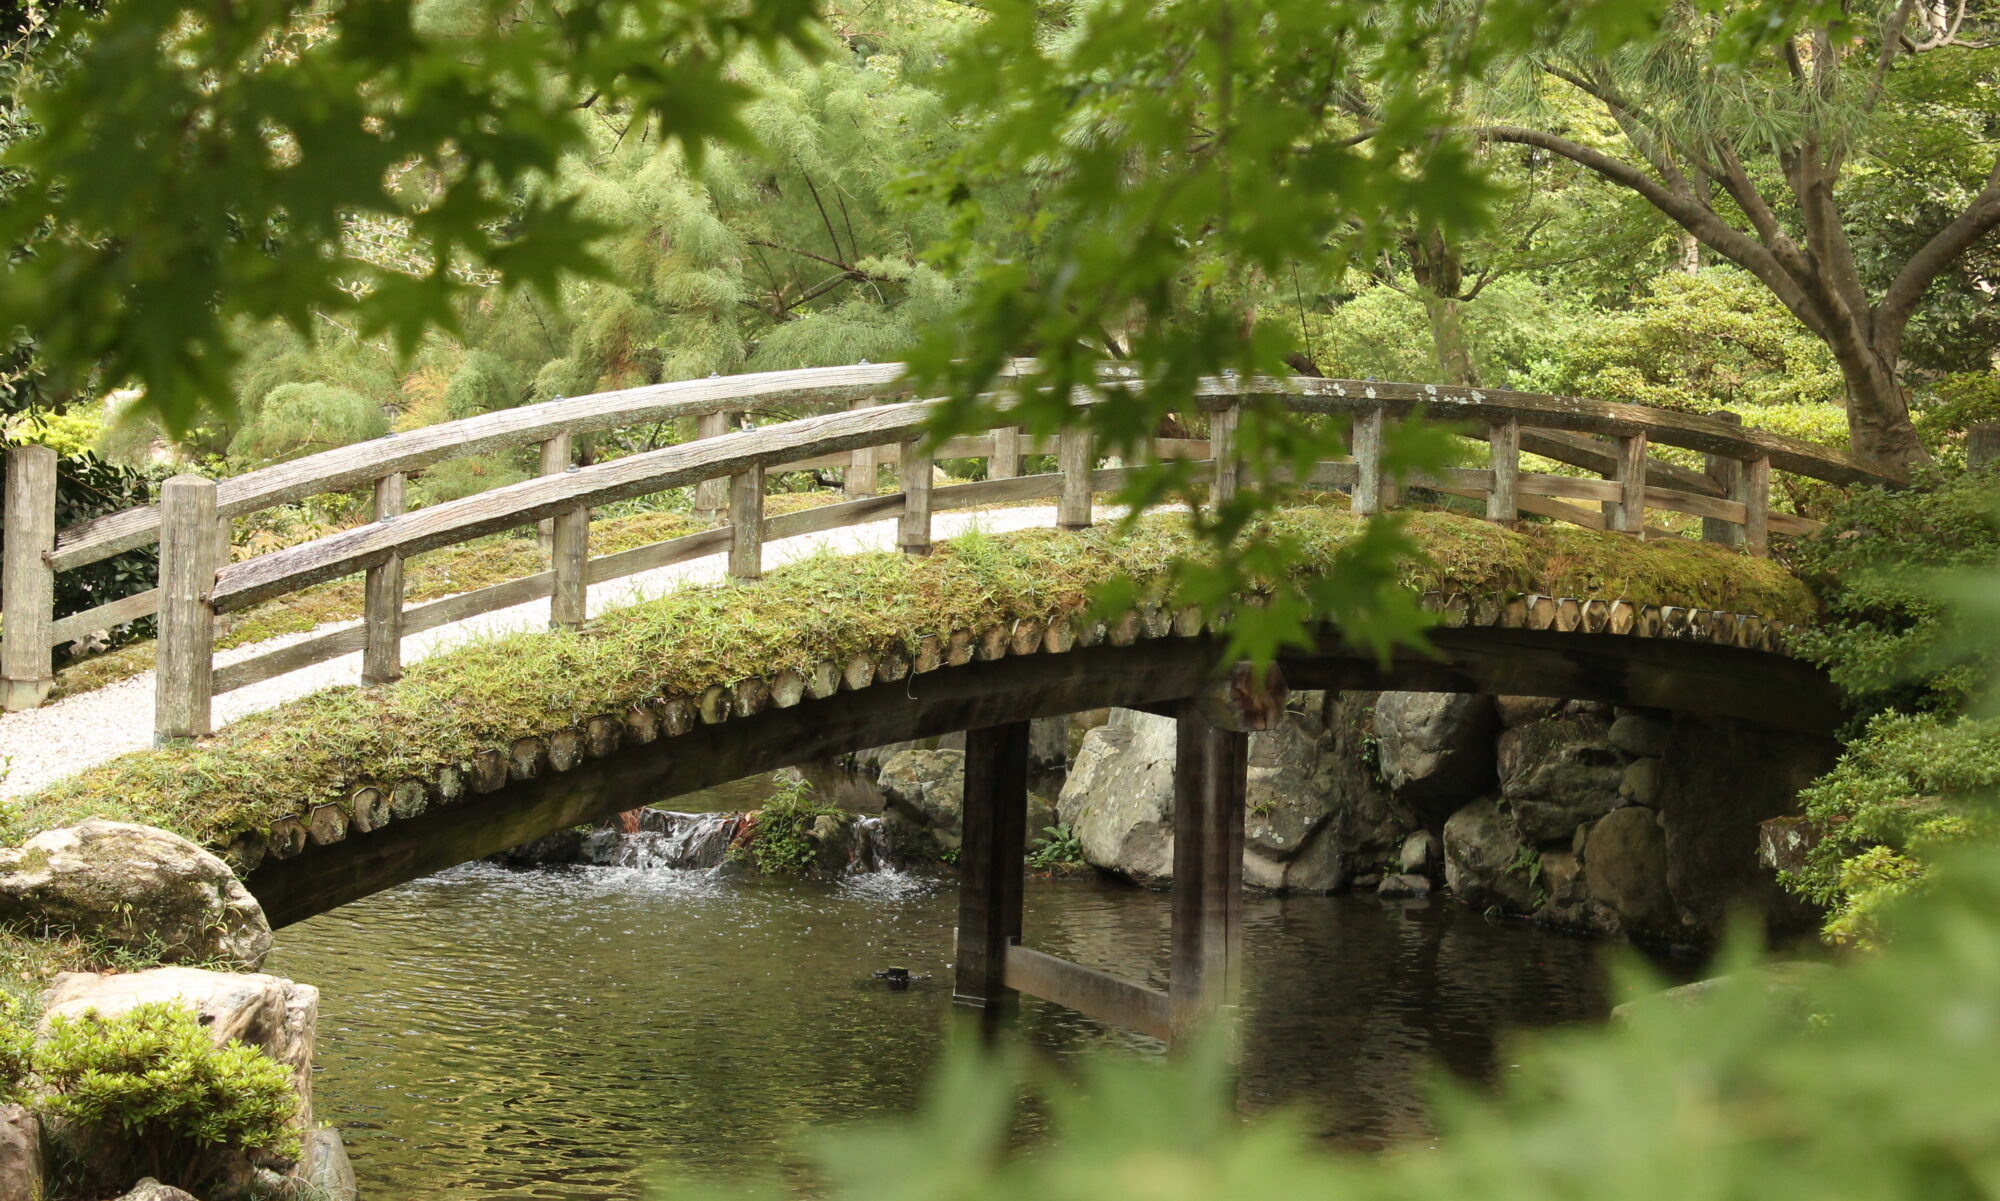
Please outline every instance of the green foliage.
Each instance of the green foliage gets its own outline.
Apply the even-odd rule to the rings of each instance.
[[[181,0],[131,0],[91,13],[65,12],[53,47],[75,65],[27,100],[42,135],[16,146],[12,160],[26,175],[0,219],[0,243],[19,244],[45,226],[61,231],[11,271],[0,297],[0,324],[32,328],[47,360],[74,374],[94,365],[111,381],[138,381],[171,433],[194,427],[203,407],[229,395],[227,375],[240,357],[227,335],[235,320],[281,321],[302,332],[324,319],[348,319],[363,336],[388,335],[407,351],[433,326],[455,324],[454,295],[488,273],[552,296],[565,273],[601,274],[605,263],[588,245],[604,228],[578,213],[579,197],[543,186],[565,156],[589,144],[582,95],[698,155],[711,140],[743,145],[750,137],[741,112],[751,90],[731,76],[738,49],[802,43],[810,6],[800,0],[768,0],[732,8],[692,3],[537,4],[525,11],[503,0],[421,4],[372,0],[326,8],[297,0],[256,0],[217,20],[211,8]],[[389,253],[356,252],[378,230]]]
[[[1962,454],[1962,443],[1967,427],[1975,424],[2000,422],[2000,370],[1947,374],[1932,385],[1925,400],[1916,410],[1915,419],[1919,432],[1933,448],[1955,452],[1948,457],[1956,461]]]
[[[0,1104],[11,1104],[17,1100],[25,1083],[35,1039],[35,1013],[31,1006],[11,990],[0,990]]]
[[[428,468],[410,486],[411,507],[419,508],[442,503],[525,480],[530,474],[497,456],[469,456],[442,461]]]
[[[1892,706],[1913,710],[1960,708],[1991,675],[1992,638],[1971,638],[1979,629],[1953,617],[1947,599],[1938,593],[1939,573],[2000,566],[2000,475],[1939,470],[1925,475],[1916,489],[1860,489],[1834,513],[1825,530],[1798,545],[1795,565],[1823,599],[1827,617],[1800,641],[1801,652],[1825,666],[1853,703],[1865,712]]]
[[[379,404],[353,390],[322,383],[287,383],[275,388],[252,409],[250,419],[230,441],[230,454],[246,466],[258,466],[378,437],[389,431],[388,420]]]
[[[1661,273],[1630,308],[1604,313],[1580,324],[1562,353],[1564,362],[1551,391],[1699,413],[1733,408],[1751,421],[1753,408],[1771,405],[1808,406],[1836,414],[1843,387],[1840,373],[1824,343],[1799,324],[1770,291],[1744,271],[1719,266],[1694,273]],[[1838,446],[1848,444],[1843,416]]]
[[[298,1153],[298,1136],[291,1123],[297,1106],[291,1069],[256,1048],[235,1041],[218,1048],[192,1007],[156,1001],[108,1018],[92,1013],[78,1018],[56,1017],[29,1059],[35,1082],[34,1107],[46,1117],[75,1123],[102,1136],[106,1148],[130,1148],[130,1164],[92,1163],[88,1169],[106,1181],[128,1181],[140,1171],[188,1188],[201,1189],[212,1181],[218,1149],[264,1150],[286,1155]]]
[[[1037,1067],[1023,1054],[982,1057],[969,1050],[948,1058],[916,1115],[822,1134],[810,1142],[816,1193],[833,1201],[1091,1201],[1139,1194],[1157,1201],[1287,1198],[1345,1201],[1730,1201],[1777,1196],[1872,1201],[1984,1197],[2000,1158],[2000,1097],[1990,1085],[2000,1065],[2000,851],[1991,847],[1941,873],[1937,886],[1898,909],[1893,950],[1785,979],[1799,991],[1781,1001],[1740,941],[1718,966],[1726,974],[1696,1003],[1645,996],[1623,1020],[1598,1028],[1536,1034],[1507,1049],[1499,1095],[1440,1073],[1434,1096],[1435,1137],[1391,1153],[1328,1152],[1316,1116],[1288,1110],[1244,1120],[1237,1112],[1237,1089],[1216,1041],[1179,1060],[1109,1055],[1077,1067]],[[1657,978],[1630,967],[1621,984],[1640,995],[1663,986]],[[1029,1113],[1038,1135],[1019,1133]],[[749,1196],[784,1196],[777,1185]]]
[[[1044,828],[1042,840],[1028,852],[1025,862],[1031,870],[1046,871],[1081,865],[1087,862],[1079,834],[1065,822]]]
[[[815,799],[810,786],[798,781],[782,782],[755,815],[743,839],[731,848],[731,853],[745,856],[763,873],[790,877],[809,874],[821,864],[823,858],[821,844],[809,835],[820,817],[832,817],[844,823],[851,819],[837,806]]]
[[[1990,799],[2000,791],[2000,719],[1890,712],[1879,715],[1847,747],[1837,767],[1800,794],[1805,813],[1821,835],[1800,873],[1785,877],[1786,886],[1829,909],[1824,933],[1833,943],[1869,947],[1879,941],[1878,923],[1885,904],[1915,887],[1925,878],[1925,863],[1947,844],[1990,835],[1997,829]]]
[[[515,407],[525,399],[525,390],[508,364],[489,351],[475,350],[470,352],[450,378],[445,391],[445,405],[451,419],[457,420],[488,412]]]

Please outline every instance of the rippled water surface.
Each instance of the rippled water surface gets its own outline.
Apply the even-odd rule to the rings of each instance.
[[[725,883],[701,873],[610,868],[521,871],[472,864],[283,930],[268,969],[322,987],[316,1111],[345,1131],[366,1198],[635,1197],[653,1169],[705,1174],[763,1170],[786,1157],[797,1127],[904,1109],[948,1039],[971,1035],[947,988],[955,896],[951,882],[882,875],[831,885]],[[1607,1009],[1604,946],[1483,919],[1460,906],[1404,907],[1362,897],[1247,900],[1243,1100],[1252,1107],[1287,1101],[1309,1105],[1330,1141],[1369,1148],[1427,1133],[1423,1088],[1432,1064],[1490,1079],[1499,1031],[1597,1018]],[[1166,895],[1105,884],[1031,883],[1025,901],[1029,945],[1163,987],[1169,916]],[[1157,1044],[1040,1002],[1026,1001],[1014,1024],[1034,1044],[1061,1057],[1109,1047],[1155,1055]],[[892,964],[934,977],[905,993],[890,992],[869,973]]]

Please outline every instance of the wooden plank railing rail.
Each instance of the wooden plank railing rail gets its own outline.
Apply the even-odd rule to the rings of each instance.
[[[212,483],[202,561],[185,561],[191,542],[166,538],[172,503],[137,508],[55,530],[53,454],[40,447],[10,448],[5,517],[4,701],[9,709],[32,707],[48,694],[50,648],[93,630],[160,613],[162,692],[227,691],[342,654],[363,651],[365,683],[397,679],[402,636],[546,596],[555,626],[583,625],[589,585],[727,550],[732,579],[757,579],[765,542],[895,517],[904,550],[928,551],[934,512],[1053,499],[1060,528],[1087,528],[1094,496],[1119,488],[1135,468],[1102,466],[1088,430],[1075,423],[1052,435],[1032,435],[1011,424],[926,448],[929,402],[908,402],[898,365],[740,375],[554,401],[373,440]],[[1155,456],[1195,458],[1219,500],[1241,487],[1237,433],[1242,405],[1255,403],[1352,422],[1352,458],[1319,464],[1302,485],[1348,492],[1355,512],[1373,513],[1396,504],[1399,487],[1419,486],[1483,502],[1489,520],[1511,523],[1528,514],[1642,536],[1648,509],[1702,517],[1705,537],[1764,554],[1769,535],[1808,533],[1817,523],[1769,509],[1771,472],[1785,471],[1840,485],[1900,482],[1854,457],[1710,417],[1574,398],[1431,385],[1229,378],[1205,381],[1196,394],[1213,437],[1154,439]],[[360,628],[339,630],[219,669],[212,669],[213,622],[203,636],[187,617],[188,589],[215,615],[357,572],[367,572],[366,612]],[[402,604],[401,562],[411,555],[531,524],[541,526],[549,570],[417,607]],[[375,522],[232,565],[218,552],[217,523],[283,503],[367,484],[376,489]],[[695,510],[717,525],[690,535],[594,559],[587,554],[591,508],[679,487],[695,488]],[[450,457],[539,444],[542,474],[525,482],[413,512],[403,512],[407,474]],[[1489,465],[1391,480],[1381,459],[1384,426],[1418,412],[1483,433]],[[55,620],[52,611],[55,574],[158,541],[163,551],[161,587]],[[701,435],[692,441],[604,463],[579,466],[573,440],[594,430],[693,418]],[[845,468],[847,501],[777,517],[765,515],[765,477],[773,472]],[[159,710],[162,737],[205,730],[207,698],[187,696]],[[935,485],[934,464],[955,459],[985,460],[985,480]],[[772,425],[735,429],[735,414],[833,410]],[[1522,453],[1540,454],[1598,478],[1521,471]],[[1706,455],[1699,472],[1648,455],[1656,444]],[[895,465],[901,490],[878,496],[875,470]],[[166,490],[183,510],[200,511],[189,482]],[[1027,455],[1055,457],[1053,473],[1020,474]]]

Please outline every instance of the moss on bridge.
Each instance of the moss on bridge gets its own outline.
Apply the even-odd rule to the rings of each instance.
[[[1097,588],[1119,575],[1157,581],[1169,560],[1197,549],[1182,519],[1170,514],[1145,518],[1131,531],[975,533],[940,543],[926,558],[887,552],[815,557],[776,568],[758,583],[688,588],[606,614],[583,632],[526,632],[488,639],[425,658],[392,687],[328,689],[240,720],[209,739],[129,754],[56,784],[6,810],[6,840],[96,815],[155,824],[213,846],[345,796],[357,782],[434,778],[440,769],[525,736],[541,736],[660,696],[696,696],[710,686],[908,645],[912,637],[1084,610]],[[1404,568],[1411,588],[1489,594],[1509,591],[1731,610],[1795,622],[1809,620],[1813,604],[1806,589],[1779,565],[1685,540],[1638,541],[1569,526],[1534,525],[1515,533],[1463,515],[1410,512],[1407,529],[1429,557]],[[1300,549],[1296,572],[1324,571],[1363,523],[1343,511],[1313,508],[1280,512],[1272,520]]]

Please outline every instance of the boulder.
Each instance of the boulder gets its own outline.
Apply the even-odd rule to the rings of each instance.
[[[1657,758],[1665,752],[1671,732],[1671,725],[1666,720],[1635,712],[1626,712],[1617,717],[1610,727],[1607,736],[1612,745],[1624,753],[1635,758]]]
[[[148,826],[93,819],[72,827],[43,831],[18,848],[0,851],[0,919],[61,928],[155,956],[163,961],[222,960],[252,969],[260,964],[272,945],[271,931],[260,905],[221,859],[178,835]]]
[[[1626,765],[1619,786],[1619,799],[1631,804],[1651,808],[1658,804],[1660,796],[1661,760],[1657,758],[1639,758]]]
[[[1725,989],[1749,987],[1760,989],[1768,1007],[1803,1023],[1811,1017],[1814,1009],[1814,993],[1825,985],[1834,972],[1830,965],[1806,961],[1782,961],[1758,966],[1742,973],[1733,973],[1689,983],[1618,1005],[1611,1010],[1610,1017],[1614,1022],[1627,1022],[1656,1007],[1694,1008],[1709,1002]]]
[[[1426,830],[1413,833],[1406,838],[1399,852],[1398,863],[1403,872],[1429,876],[1435,873],[1442,860],[1442,848],[1437,835]]]
[[[944,847],[958,846],[961,836],[964,782],[964,751],[911,749],[897,752],[883,764],[878,779],[887,809],[896,810],[929,830]]]
[[[0,1105],[0,1201],[42,1201],[44,1194],[44,1172],[40,1126],[37,1118],[21,1104]]]
[[[358,1186],[354,1170],[338,1129],[331,1127],[323,1127],[311,1131],[304,1140],[300,1167],[296,1175],[305,1185],[305,1195],[319,1201],[358,1201]]]
[[[1418,899],[1427,898],[1432,890],[1431,880],[1424,875],[1403,873],[1385,876],[1376,888],[1378,896],[1388,899]]]
[[[1458,800],[1490,790],[1494,769],[1494,736],[1497,724],[1494,708],[1488,697],[1476,694],[1383,692],[1376,701],[1374,719],[1380,768],[1384,780],[1399,797],[1410,800]]]
[[[1608,813],[1618,802],[1624,762],[1606,738],[1607,723],[1594,714],[1581,715],[1537,722],[1504,731],[1498,739],[1498,764],[1501,792],[1514,813],[1522,836],[1535,844],[1569,839],[1577,826]]]
[[[130,1190],[115,1201],[199,1201],[193,1195],[176,1187],[164,1184],[151,1177],[142,1179]]]
[[[1114,710],[1106,723],[1087,732],[1057,802],[1057,813],[1077,834],[1088,863],[1152,886],[1172,879],[1174,772],[1176,752],[1176,723],[1171,719],[1129,710]]]
[[[1317,716],[1288,711],[1274,729],[1250,735],[1246,787],[1245,878],[1261,887],[1286,888],[1284,865],[1297,856],[1307,841],[1329,817],[1333,775],[1327,759],[1331,741]]]
[[[1492,698],[1497,719],[1501,728],[1508,729],[1554,717],[1561,708],[1563,702],[1557,698],[1514,696],[1496,696]]]
[[[1478,908],[1496,906],[1515,912],[1530,912],[1535,906],[1537,891],[1526,866],[1521,839],[1492,799],[1482,799],[1462,807],[1444,823],[1443,840],[1446,885],[1461,899]]]
[[[1644,933],[1669,932],[1676,924],[1677,910],[1667,884],[1667,843],[1653,814],[1640,807],[1617,808],[1595,823],[1585,844],[1591,894],[1615,912],[1629,930]]]

